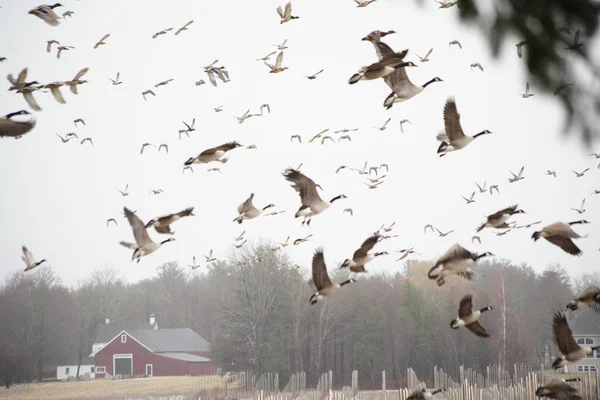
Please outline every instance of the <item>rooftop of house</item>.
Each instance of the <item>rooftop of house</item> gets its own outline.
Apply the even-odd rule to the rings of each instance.
[[[152,330],[155,326],[150,324],[149,322],[130,322],[114,321],[110,321],[106,324],[102,324],[98,325],[96,332],[96,343],[107,343],[111,340],[122,331],[124,330],[128,332],[142,330]]]
[[[600,314],[593,311],[590,307],[585,307],[568,323],[574,336],[589,335],[600,335]]]

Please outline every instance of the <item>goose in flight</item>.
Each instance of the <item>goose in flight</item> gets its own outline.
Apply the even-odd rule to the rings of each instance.
[[[52,45],[55,44],[57,44],[59,46],[61,45],[59,41],[52,39],[53,40],[48,40],[47,43],[46,49],[47,53],[50,53],[52,49]]]
[[[189,124],[184,121],[182,121],[183,123],[186,127],[186,132],[190,132],[195,131],[195,118],[193,118],[193,120],[191,124]]]
[[[407,123],[412,125],[410,121],[407,119],[402,119],[401,121],[400,119],[399,126],[400,124],[401,133],[404,133],[404,129],[403,126],[406,122]]]
[[[391,120],[391,117],[387,119],[381,127],[373,127],[373,129],[376,129],[380,131],[383,131],[387,129],[387,126]]]
[[[282,51],[286,49],[288,49],[288,47],[286,46],[288,39],[286,39],[280,44],[273,44],[272,46],[278,47],[277,48],[278,51]]]
[[[283,174],[288,181],[293,183],[292,187],[297,191],[300,197],[302,205],[295,214],[295,218],[302,216],[304,219],[302,225],[306,224],[309,225],[313,216],[321,213],[330,207],[336,200],[348,198],[342,194],[335,197],[329,201],[325,201],[321,199],[317,191],[315,182],[314,181],[298,171],[288,167]]]
[[[351,208],[345,208],[343,211],[343,213],[349,213],[352,217],[353,215],[353,209]]]
[[[579,209],[573,208],[570,209],[574,211],[575,211],[579,214],[581,214],[585,213],[586,210],[584,208],[586,198],[585,200],[585,197],[582,201],[581,205]]]
[[[517,50],[517,54],[519,58],[522,58],[523,54],[523,52],[522,47],[528,44],[526,40],[523,40],[515,45]]]
[[[512,215],[517,214],[521,214],[526,213],[522,210],[517,208],[519,207],[516,204],[496,212],[487,216],[487,220],[482,225],[477,228],[477,232],[481,231],[486,227],[498,229],[507,229],[511,227],[507,223],[507,221]]]
[[[441,157],[450,152],[463,149],[475,139],[486,134],[491,134],[490,130],[484,130],[472,136],[468,136],[464,134],[460,121],[460,118],[454,98],[448,98],[444,107],[443,116],[444,114],[445,131],[437,135],[437,140],[441,142],[437,152]]]
[[[261,58],[255,60],[260,61],[268,61],[272,55],[273,55],[277,53],[277,51],[272,51],[274,52],[271,52],[265,56]],[[278,46],[280,45],[276,45],[274,46]]]
[[[461,195],[461,197],[465,200],[467,204],[470,204],[475,202],[474,197],[476,192],[472,192],[471,196],[468,198],[465,197]]]
[[[433,267],[429,270],[428,275],[429,279],[436,279],[438,286],[442,286],[445,282],[445,277],[452,275],[458,275],[470,281],[474,278],[474,272],[470,269],[478,260],[484,257],[493,256],[492,252],[487,252],[479,254],[473,253],[458,244],[454,244],[436,262]]]
[[[292,15],[292,6],[291,2],[288,2],[285,6],[285,12],[280,5],[277,8],[277,12],[281,19],[280,24],[282,24],[290,21],[294,19],[299,19],[300,17]]]
[[[397,252],[403,254],[395,261],[397,262],[402,260],[409,256],[411,254],[421,254],[415,251],[414,252],[414,247],[411,247],[411,248],[399,250]]]
[[[347,83],[351,84],[355,84],[361,80],[372,80],[385,77],[391,74],[398,69],[408,67],[416,67],[417,65],[411,62],[406,62],[401,58],[397,56],[391,57],[361,68],[358,73],[353,74]]]
[[[373,260],[377,257],[383,255],[389,254],[385,251],[373,253],[369,253],[378,242],[379,242],[380,236],[375,234],[365,240],[362,244],[360,248],[355,251],[351,259],[346,259],[339,268],[349,268],[350,271],[356,273],[366,273],[364,266],[369,262]]]
[[[172,234],[176,233],[171,231],[170,226],[172,224],[183,217],[194,216],[193,211],[194,207],[189,207],[182,211],[175,213],[170,214],[153,219],[148,222],[145,226],[146,229],[154,227],[157,232],[163,234]]]
[[[95,147],[93,141],[91,137],[87,137],[83,139],[82,139],[80,143],[80,145],[82,145],[86,142],[88,142],[93,146],[91,147]]]
[[[449,42],[449,47],[450,49],[452,45],[457,45],[462,51],[462,45],[459,40],[454,40]]]
[[[487,183],[485,180],[482,186],[480,186],[476,181],[476,185],[480,193],[485,193],[487,190]]]
[[[355,0],[353,1],[357,4],[357,8],[363,8],[367,6],[376,1],[377,0]]]
[[[458,313],[458,318],[452,320],[450,325],[452,329],[457,329],[460,327],[465,327],[478,336],[484,338],[489,338],[490,336],[483,326],[479,322],[482,313],[493,309],[490,305],[473,312],[472,295],[465,295],[460,301]]]
[[[547,170],[546,173],[546,175],[550,176],[554,176],[556,178],[557,176],[555,171],[553,170]]]
[[[92,47],[95,49],[102,45],[106,45],[105,39],[106,40],[110,35],[111,34],[106,34]]]
[[[538,387],[535,393],[537,397],[545,397],[550,399],[554,399],[581,400],[581,396],[577,395],[577,389],[567,383],[570,382],[576,382],[582,380],[579,378],[570,378],[566,379],[554,378],[547,382],[543,385]]]
[[[157,88],[161,86],[165,86],[174,80],[174,78],[171,78],[164,81],[159,82],[153,86],[155,87],[156,88]]]
[[[568,304],[567,303],[567,308],[574,311],[577,310],[580,305],[586,305],[595,311],[595,312],[600,313],[600,289],[596,284],[591,284],[584,289]]]
[[[494,188],[495,189],[498,195],[500,192],[498,186],[499,185],[490,185],[489,190],[490,195],[494,194],[493,193]]]
[[[327,271],[327,267],[325,263],[324,256],[322,248],[317,248],[313,256],[312,265],[312,282],[316,289],[316,291],[309,300],[309,304],[313,305],[322,300],[330,296],[340,288],[348,284],[355,282],[355,280],[351,278],[338,284],[333,284],[331,281]]]
[[[433,48],[431,48],[426,54],[424,57],[422,57],[415,53],[415,55],[419,58],[420,62],[424,63],[430,61],[429,58],[432,52],[433,52]]]
[[[252,194],[246,199],[244,203],[240,204],[237,209],[239,216],[234,219],[233,222],[237,222],[240,224],[245,220],[252,219],[257,217],[263,213],[267,209],[276,206],[273,204],[269,204],[261,209],[256,208],[253,204],[254,193],[250,193]]]
[[[180,34],[182,32],[188,30],[188,28],[194,21],[195,20],[190,20],[182,27],[178,29],[175,33],[176,36]]]
[[[148,143],[143,143],[140,150],[140,155],[144,153],[145,148],[149,146],[156,147],[154,144]]]
[[[161,242],[157,243],[151,240],[143,223],[139,217],[134,213],[124,206],[124,213],[130,224],[135,238],[135,243],[131,243],[123,241],[120,242],[121,245],[130,249],[134,250],[132,257],[132,262],[134,259],[138,263],[142,257],[151,254],[167,242],[174,241],[175,239],[171,237]]]
[[[143,92],[142,91],[142,95],[145,101],[146,99],[147,101],[146,95],[150,95],[155,96],[157,95],[151,90],[147,90]]]
[[[24,246],[22,246],[22,254],[23,252],[22,259],[26,265],[24,272],[31,270],[39,266],[43,263],[47,261],[46,259],[42,259],[41,261],[37,262],[34,257],[32,253]]]
[[[514,227],[517,229],[525,228],[529,228],[534,225],[540,224],[543,221],[536,221],[534,222],[521,225]]]
[[[88,72],[89,68],[83,68],[76,74],[72,80],[63,82],[67,86],[68,86],[73,94],[78,94],[77,87],[77,86],[88,82],[89,81],[85,80],[80,79]]]
[[[148,195],[152,194],[155,195],[159,195],[163,193],[163,190],[161,189],[152,189],[148,194]]]
[[[555,359],[552,365],[553,369],[558,369],[568,364],[577,362],[588,355],[592,355],[594,351],[600,349],[600,346],[591,347],[589,346],[580,346],[575,340],[566,318],[562,313],[558,312],[554,315],[552,329],[555,342],[559,350],[562,355]]]
[[[534,96],[534,94],[530,92],[530,86],[528,82],[526,84],[526,88],[525,93],[519,95],[524,99]]]
[[[57,47],[57,53],[56,55],[57,59],[60,59],[61,56],[63,51],[67,51],[71,49],[75,49],[75,47],[71,46],[62,46],[62,45]]]
[[[317,139],[322,137],[323,134],[329,131],[329,128],[326,128],[318,133],[309,140],[309,143],[311,143]]]
[[[106,227],[108,228],[110,223],[112,222],[116,226],[118,226],[118,224],[116,220],[114,219],[116,218],[110,218],[108,219],[107,219],[106,223]]]
[[[317,72],[311,75],[307,76],[305,76],[307,79],[312,80],[317,79],[315,78],[325,70],[323,69],[322,69]]]
[[[443,391],[445,389],[438,389],[431,392],[427,392],[427,390],[423,388],[424,389],[418,390],[418,389],[412,392],[406,399],[407,400],[430,400],[437,394]]]
[[[41,19],[48,24],[52,26],[57,26],[60,21],[60,17],[54,12],[54,8],[60,7],[64,6],[60,3],[55,3],[51,5],[44,5],[46,4],[41,5],[29,10],[28,14],[33,15]]]
[[[109,79],[112,83],[112,85],[119,85],[123,83],[124,82],[120,81],[120,74],[118,71],[114,80],[110,78]]]
[[[572,171],[576,176],[578,178],[585,176],[583,175],[591,168],[586,168],[586,169],[580,172],[579,172],[572,170]]]
[[[301,137],[300,135],[296,134],[295,135],[291,135],[290,137],[290,141],[293,142],[293,139],[297,139],[300,144],[302,142]]]
[[[474,68],[478,68],[483,72],[484,70],[481,64],[479,63],[473,63],[469,66],[471,67],[471,72],[473,69]]]
[[[66,143],[70,141],[70,140],[74,138],[72,137],[62,137],[61,135],[57,134],[56,135],[58,136],[62,143]]]
[[[64,86],[64,82],[56,81],[48,84],[44,85],[43,84],[43,88],[48,89],[50,89],[51,92],[56,101],[61,104],[66,104],[66,102],[60,90],[60,87]]]
[[[33,129],[37,123],[35,119],[27,110],[21,110],[16,112],[11,112],[0,119],[0,137],[13,137],[15,138],[20,137]],[[23,121],[19,119],[24,118]]]
[[[309,234],[309,235],[303,238],[298,238],[293,241],[293,245],[296,246],[297,246],[308,241],[308,239],[312,237],[313,235],[314,234]]]
[[[535,243],[539,238],[543,238],[551,243],[559,247],[567,253],[576,256],[580,256],[582,252],[574,243],[572,239],[585,238],[587,236],[582,236],[575,232],[571,227],[572,225],[581,224],[588,224],[589,222],[585,220],[576,221],[567,223],[561,222],[556,222],[546,226],[540,231],[533,232],[532,238]]]
[[[158,148],[158,149],[159,154],[162,148],[163,149],[164,148],[166,153],[168,154],[169,150],[168,144],[167,144],[164,143],[160,144]]]
[[[155,39],[159,36],[167,34],[170,31],[174,29],[172,27],[167,29],[159,31],[152,35],[152,38]]]
[[[204,255],[202,256],[205,257],[205,262],[209,263],[217,261],[217,258],[213,256],[213,249],[210,249],[209,254],[208,256]]]
[[[283,57],[283,51],[281,51],[277,56],[276,60],[275,65],[273,65],[265,61],[264,64],[268,66],[270,69],[270,73],[279,73],[284,71],[288,69],[288,67],[282,67]]]
[[[81,124],[85,125],[85,121],[81,118],[78,118],[73,121],[76,127],[77,127],[77,123],[83,123]]]
[[[193,270],[194,270],[200,267],[201,265],[196,263],[196,258],[197,257],[193,256],[193,260],[192,265],[188,265],[188,267],[189,267]]]
[[[444,232],[440,231],[436,226],[435,229],[438,233],[439,237],[445,237],[451,233],[455,232],[453,231],[455,230],[451,230],[447,232]]]
[[[227,152],[236,148],[243,146],[235,141],[233,142],[229,142],[219,146],[205,150],[195,157],[191,157],[183,164],[186,166],[190,166],[193,164],[201,164],[216,161],[223,163],[226,163],[228,159],[223,157]]]
[[[122,191],[119,189],[115,189],[124,197],[125,197],[129,195],[128,188],[129,185],[127,183],[126,186],[124,190]]]
[[[450,8],[458,4],[458,1],[453,1],[455,2],[445,0],[441,1],[435,0],[440,6],[437,8],[443,9]]]
[[[523,176],[524,170],[524,166],[522,166],[520,170],[518,175],[513,173],[512,171],[509,171],[513,177],[509,178],[509,183],[514,183],[524,179],[526,178]]]

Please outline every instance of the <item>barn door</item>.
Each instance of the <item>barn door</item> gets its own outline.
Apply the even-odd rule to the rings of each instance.
[[[132,375],[132,355],[115,355],[114,362],[114,375]]]

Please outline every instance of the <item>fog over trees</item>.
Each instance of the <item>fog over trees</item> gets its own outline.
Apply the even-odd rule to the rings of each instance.
[[[479,263],[475,269],[478,275],[473,283],[453,277],[441,288],[427,278],[430,261],[409,261],[402,267],[387,260],[396,272],[383,275],[366,274],[325,302],[312,306],[307,302],[313,291],[307,282],[308,266],[299,269],[280,251],[273,250],[273,245],[263,243],[240,250],[229,259],[195,270],[171,262],[158,266],[156,277],[134,283],[121,281],[117,270],[107,268],[95,272],[86,280],[73,287],[66,286],[50,267],[40,267],[28,273],[14,272],[0,287],[0,380],[6,385],[17,382],[33,381],[55,374],[55,366],[76,355],[80,359],[89,355],[97,326],[107,319],[125,321],[146,321],[154,313],[160,328],[189,327],[207,339],[212,344],[212,357],[224,371],[279,372],[283,383],[295,371],[306,371],[309,384],[314,384],[321,372],[332,370],[335,385],[349,384],[352,369],[360,370],[360,385],[365,388],[380,385],[381,369],[388,371],[388,383],[411,366],[422,379],[429,379],[435,365],[456,376],[459,365],[481,369],[490,364],[511,367],[514,362],[537,366],[548,362],[555,353],[551,328],[552,314],[566,305],[573,293],[591,282],[600,282],[600,273],[572,280],[564,268],[554,265],[537,274],[531,266],[496,259]],[[450,321],[457,316],[458,301],[467,293],[474,294],[474,308],[491,305],[494,309],[482,317],[482,324],[492,336],[488,340],[480,339],[465,329],[451,330]],[[332,282],[341,281],[348,274],[328,259]]]

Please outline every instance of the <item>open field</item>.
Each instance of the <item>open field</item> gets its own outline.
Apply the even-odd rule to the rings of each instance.
[[[225,386],[225,379],[218,376],[201,377],[187,376],[179,376],[175,377],[160,377],[129,379],[109,380],[102,379],[86,381],[58,382],[44,383],[14,386],[9,389],[0,388],[0,399],[21,400],[61,400],[90,399],[109,399],[138,398],[148,396],[155,398],[174,399],[190,399],[202,389],[206,389],[212,386]]]

